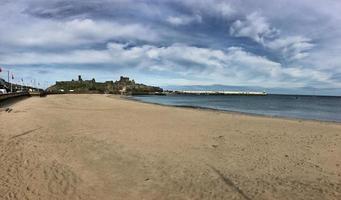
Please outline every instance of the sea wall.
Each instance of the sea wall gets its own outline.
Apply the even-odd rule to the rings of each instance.
[[[2,101],[13,98],[24,96],[30,96],[28,92],[19,92],[21,93],[17,93],[1,94],[0,97],[0,101]]]

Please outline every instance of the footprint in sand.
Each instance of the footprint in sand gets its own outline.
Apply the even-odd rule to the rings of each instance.
[[[77,183],[78,185],[79,180],[77,177],[67,166],[55,162],[51,165],[53,166],[48,167],[44,170],[44,174],[45,178],[48,182],[48,190],[51,194],[56,195],[61,195],[70,196],[74,195],[76,189]]]

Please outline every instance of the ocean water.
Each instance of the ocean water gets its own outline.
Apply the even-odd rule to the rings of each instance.
[[[240,96],[200,95],[179,95],[157,96],[132,96],[133,99],[145,102],[166,105],[204,108],[217,109],[217,110],[238,112],[252,114],[281,117],[327,121],[341,122],[341,97],[317,96],[289,95],[278,95],[256,96]]]

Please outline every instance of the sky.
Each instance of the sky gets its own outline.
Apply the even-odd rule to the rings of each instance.
[[[3,70],[11,70],[18,82],[22,77],[25,83],[39,82],[44,87],[58,80],[67,80],[76,79],[79,74],[86,80],[94,77],[97,81],[116,80],[122,75],[129,76],[138,82],[165,87],[193,85],[209,85],[254,86],[268,88],[300,88],[296,91],[308,88],[341,95],[341,1],[334,0],[190,0],[50,0],[0,0],[0,65]],[[3,79],[8,77],[4,71],[0,75]]]

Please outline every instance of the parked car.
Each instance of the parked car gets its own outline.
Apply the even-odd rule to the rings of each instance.
[[[0,94],[7,94],[7,90],[5,89],[0,89]]]

